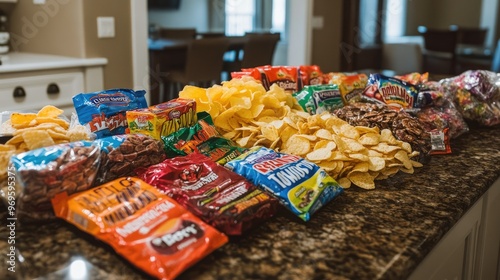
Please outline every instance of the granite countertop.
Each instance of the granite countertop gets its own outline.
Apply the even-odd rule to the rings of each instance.
[[[353,187],[316,213],[309,222],[303,222],[285,211],[241,237],[231,239],[229,243],[216,251],[180,275],[179,279],[406,279],[443,236],[500,176],[500,128],[487,128],[471,128],[470,132],[452,141],[453,155],[434,155],[430,162],[411,175],[400,172],[390,179],[379,181],[375,190],[368,191]],[[22,262],[18,262],[16,275],[21,279],[30,279],[40,277],[44,279],[141,279],[149,278],[112,251],[109,247],[62,221],[58,221],[36,226],[24,226],[16,231],[16,244],[19,249]],[[0,247],[2,264],[6,262],[7,242],[7,229],[3,226],[0,230]],[[0,279],[15,275],[2,268]]]

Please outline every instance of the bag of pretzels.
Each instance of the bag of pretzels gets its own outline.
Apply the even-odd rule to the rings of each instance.
[[[108,137],[92,141],[80,141],[46,147],[19,154],[12,157],[17,179],[17,187],[20,191],[17,200],[16,215],[21,222],[35,222],[55,218],[50,200],[58,193],[65,192],[69,195],[87,190],[120,177],[133,175],[136,168],[144,167],[161,162],[165,159],[162,142],[148,136],[136,134],[127,134]]]

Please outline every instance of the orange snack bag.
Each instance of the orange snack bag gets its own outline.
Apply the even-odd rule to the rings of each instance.
[[[172,199],[138,178],[128,177],[122,177],[106,184],[68,197],[66,193],[62,193],[51,199],[56,215],[108,244],[130,262],[147,273],[159,279],[173,279],[189,267],[228,241],[227,237],[202,221],[189,212]]]

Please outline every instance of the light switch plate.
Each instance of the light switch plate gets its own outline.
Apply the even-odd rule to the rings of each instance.
[[[320,16],[316,16],[312,17],[312,28],[317,29],[322,29],[324,26],[324,18]]]
[[[33,0],[33,3],[37,5],[44,5],[46,2],[46,0]]]
[[[115,37],[115,21],[114,17],[99,17],[97,18],[98,38],[111,38]]]

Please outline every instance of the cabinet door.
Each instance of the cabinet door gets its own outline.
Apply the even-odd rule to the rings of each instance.
[[[446,279],[450,280],[473,279],[476,259],[476,251],[479,233],[483,203],[483,198],[479,199],[439,242],[410,276],[408,280],[419,280],[423,279],[430,280],[441,280]]]
[[[500,280],[500,179],[498,179],[490,188],[486,194],[484,202],[485,203],[484,212],[482,219],[481,236],[479,246],[479,256],[477,262],[477,273],[475,279],[494,280]]]

